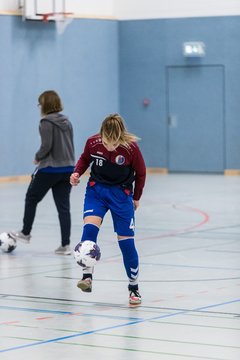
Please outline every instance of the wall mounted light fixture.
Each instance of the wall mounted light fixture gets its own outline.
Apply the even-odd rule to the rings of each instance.
[[[186,57],[204,57],[205,55],[205,51],[206,47],[204,43],[202,42],[184,42],[183,45],[183,55]]]

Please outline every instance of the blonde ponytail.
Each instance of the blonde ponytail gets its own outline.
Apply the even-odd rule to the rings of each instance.
[[[116,114],[111,114],[106,117],[103,122],[100,130],[100,134],[103,139],[105,138],[108,141],[113,142],[126,147],[129,147],[130,143],[136,142],[141,139],[140,138],[133,134],[128,132],[124,123],[123,119],[119,114],[115,113]]]

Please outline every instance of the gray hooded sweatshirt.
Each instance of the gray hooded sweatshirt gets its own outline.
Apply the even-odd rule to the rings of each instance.
[[[40,120],[39,130],[41,138],[41,145],[39,149],[35,155],[35,159],[39,162],[38,167],[39,169],[47,167],[58,167],[75,166],[74,148],[73,139],[73,130],[72,125],[68,118],[62,114],[58,113],[52,113],[47,115]]]

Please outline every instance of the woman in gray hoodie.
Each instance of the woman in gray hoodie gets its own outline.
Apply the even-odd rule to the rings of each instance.
[[[34,162],[37,166],[32,178],[26,194],[25,202],[25,206],[22,231],[10,232],[12,237],[25,243],[29,243],[31,238],[31,232],[36,212],[37,205],[44,197],[51,188],[54,201],[58,212],[61,234],[61,244],[55,251],[56,254],[67,255],[71,255],[70,240],[71,223],[70,206],[70,198],[71,186],[69,182],[70,176],[73,171],[75,163],[74,153],[73,132],[72,124],[65,115],[59,113],[64,109],[59,95],[55,91],[50,90],[42,93],[38,99],[41,110],[42,119],[40,120],[39,129],[41,140],[41,144],[39,149],[35,155]]]

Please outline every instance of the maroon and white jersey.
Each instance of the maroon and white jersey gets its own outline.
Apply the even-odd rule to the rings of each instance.
[[[80,157],[74,170],[76,172],[81,176],[87,169],[91,163],[90,181],[95,181],[101,183],[112,185],[120,185],[126,189],[132,190],[134,181],[134,187],[133,196],[134,200],[139,200],[141,196],[145,182],[146,174],[146,169],[144,161],[138,145],[134,142],[127,147],[120,145],[113,151],[108,151],[102,143],[101,136],[97,134],[88,139],[85,146],[84,151]]]

